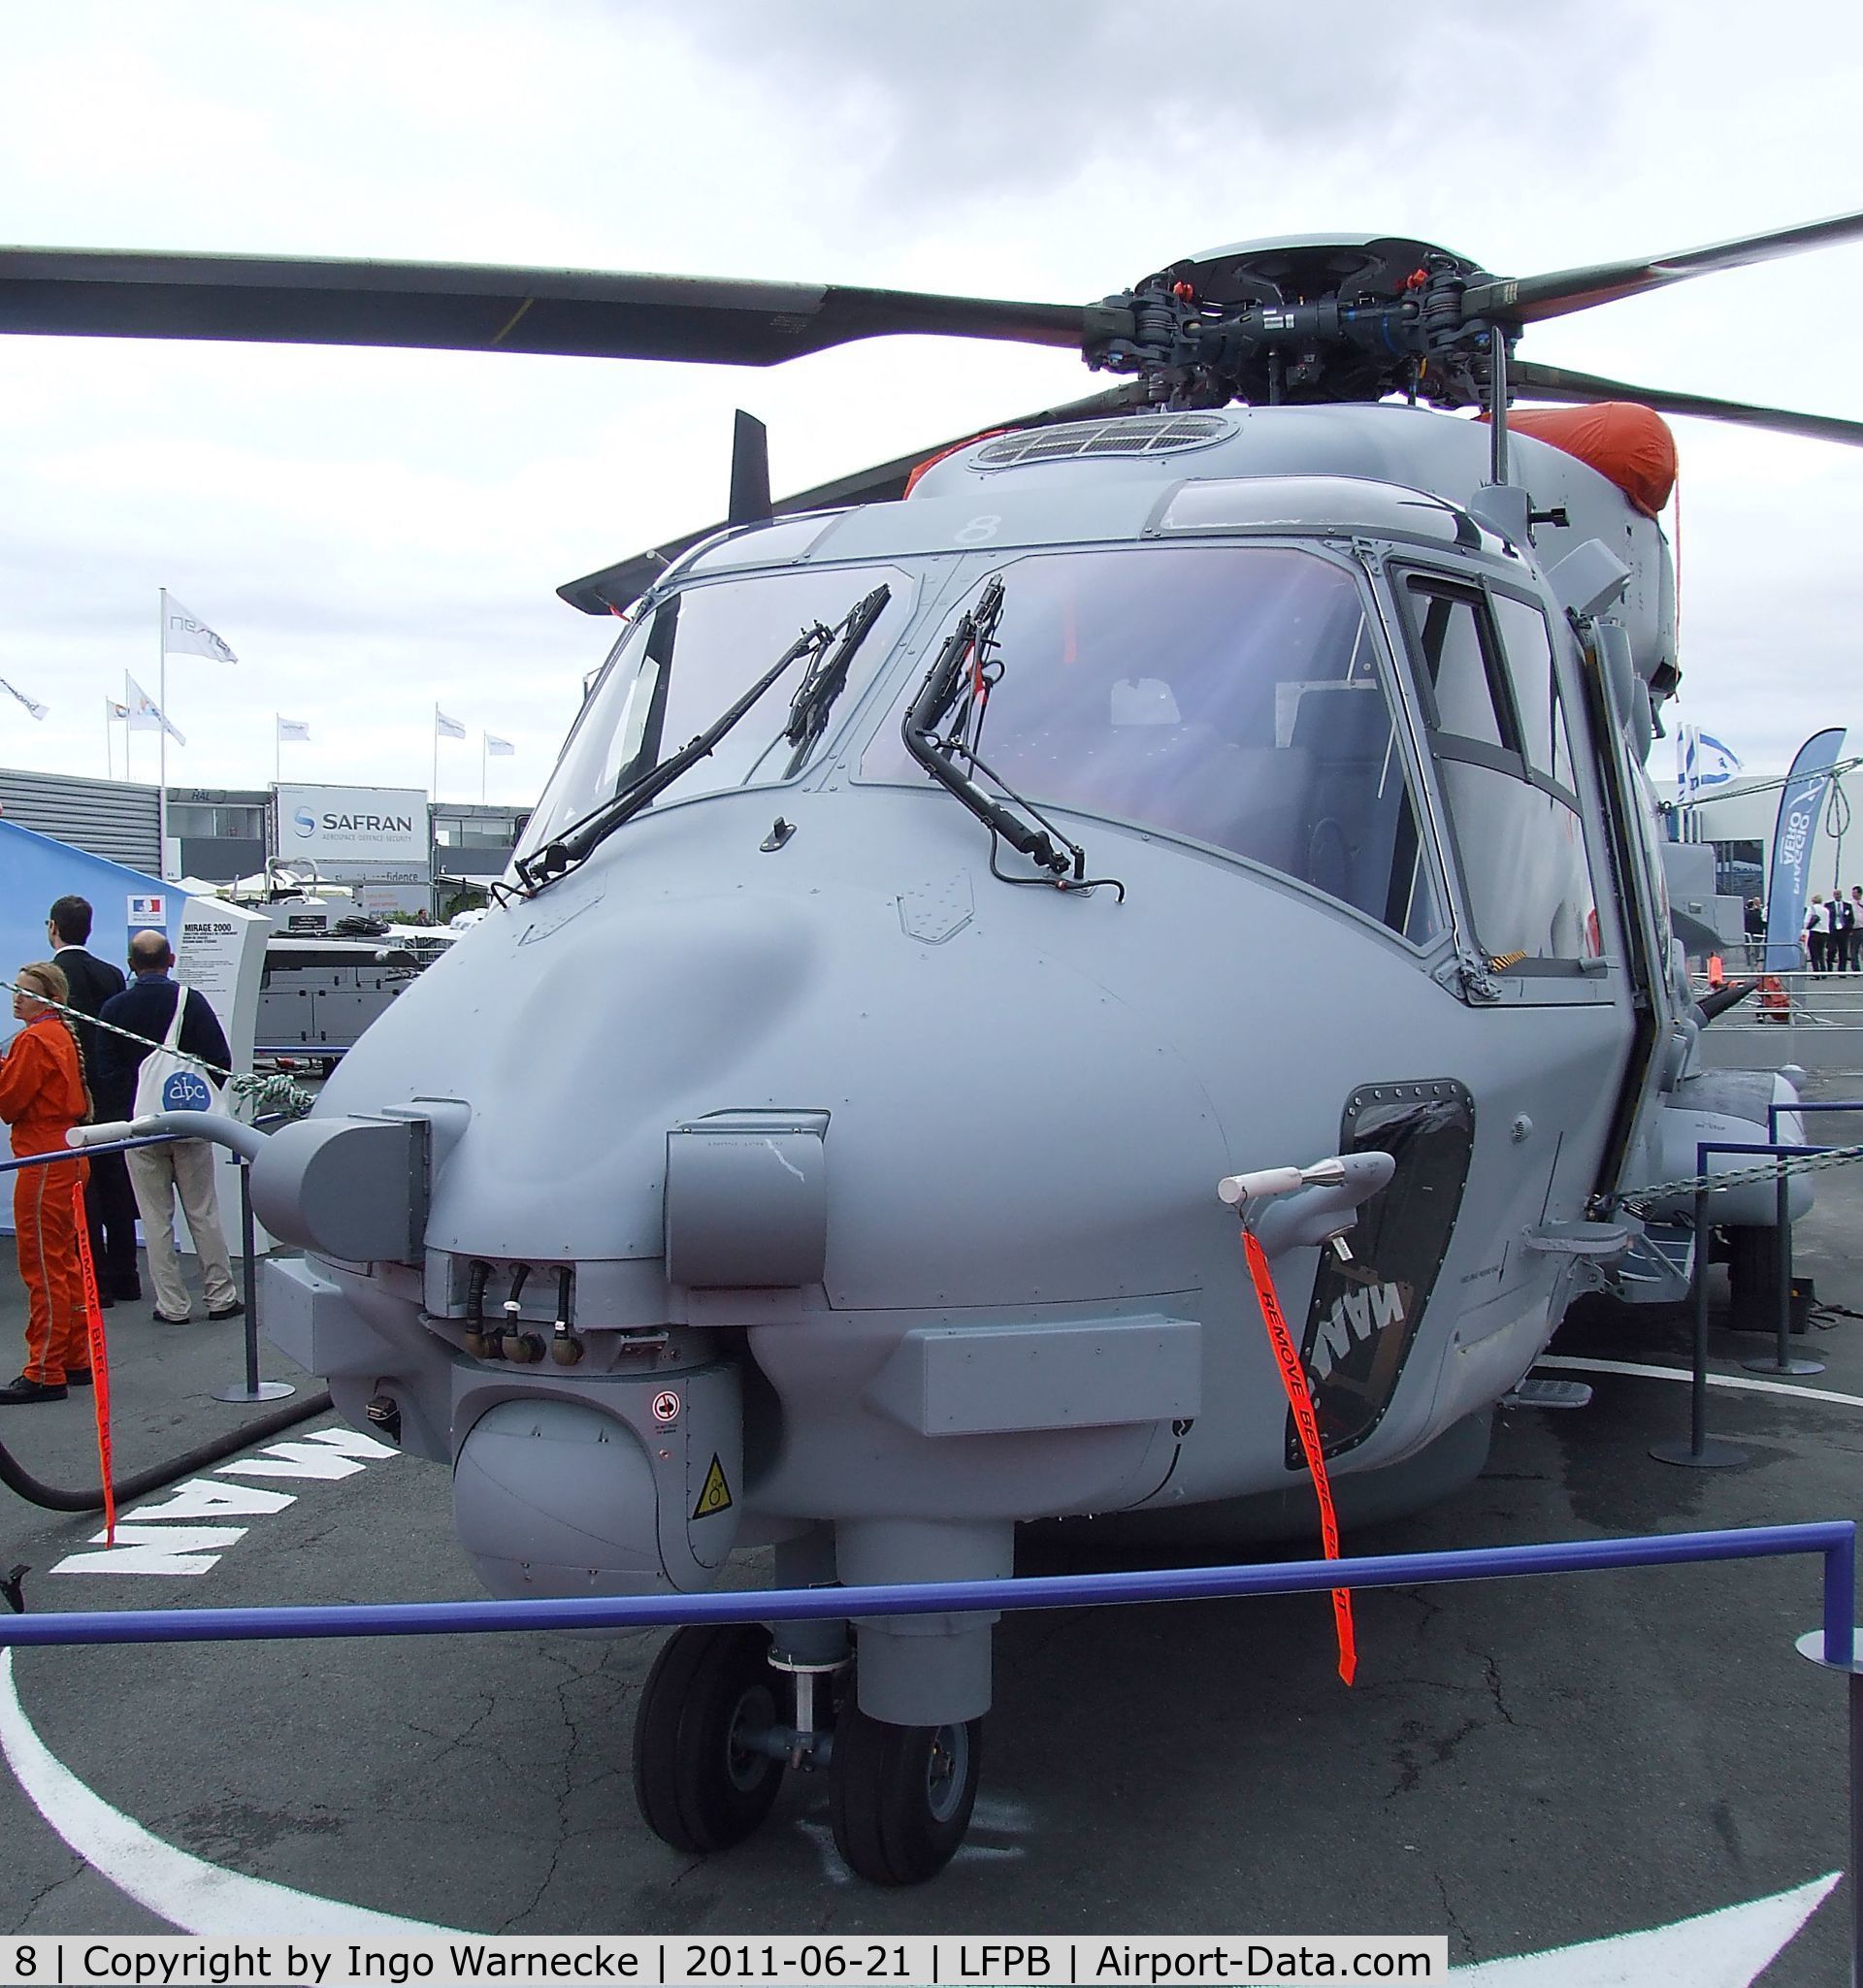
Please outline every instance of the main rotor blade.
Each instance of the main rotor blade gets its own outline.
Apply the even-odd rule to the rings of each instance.
[[[584,612],[601,615],[620,611],[644,593],[657,577],[694,546],[726,527],[714,523],[558,588],[559,597]],[[900,499],[914,468],[976,438],[970,435],[915,450],[903,456],[776,501],[771,509],[777,517],[861,505]],[[1134,387],[1129,384],[1001,424],[1006,430],[1031,428],[1120,413],[1133,406]]]
[[[1464,318],[1497,317],[1511,324],[1534,322],[1654,289],[1702,275],[1733,269],[1863,238],[1863,213],[1851,213],[1657,257],[1608,263],[1533,277],[1470,284],[1463,296]]]
[[[0,331],[34,335],[139,337],[505,351],[768,366],[851,341],[889,335],[940,335],[1077,347],[1090,336],[1130,335],[1130,312],[902,291],[662,276],[462,265],[13,248],[0,250]]]
[[[1517,360],[1509,368],[1509,384],[1523,398],[1560,403],[1586,404],[1609,401],[1634,402],[1663,413],[1693,416],[1737,423],[1817,440],[1863,446],[1863,422],[1812,414],[1659,389],[1650,389],[1569,370]]]

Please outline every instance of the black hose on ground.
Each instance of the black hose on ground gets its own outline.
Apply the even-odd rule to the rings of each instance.
[[[182,1454],[114,1483],[114,1498],[125,1501],[168,1484],[330,1410],[334,1403],[326,1390],[258,1418]],[[45,1484],[25,1470],[0,1442],[0,1483],[28,1501],[49,1510],[68,1513],[97,1512],[104,1509],[103,1485],[79,1492]]]

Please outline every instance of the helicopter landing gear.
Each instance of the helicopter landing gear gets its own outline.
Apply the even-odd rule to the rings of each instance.
[[[758,1624],[692,1625],[676,1630],[659,1651],[641,1693],[634,1734],[633,1774],[636,1798],[643,1819],[664,1841],[684,1852],[708,1853],[728,1848],[751,1835],[764,1822],[780,1789],[785,1760],[766,1744],[778,1724],[779,1678],[769,1665],[770,1634]]]
[[[882,1722],[861,1711],[850,1697],[836,1718],[831,1766],[831,1818],[835,1848],[857,1875],[879,1885],[907,1885],[927,1881],[944,1868],[964,1839],[975,1801],[982,1758],[981,1719],[932,1726],[900,1726]]]

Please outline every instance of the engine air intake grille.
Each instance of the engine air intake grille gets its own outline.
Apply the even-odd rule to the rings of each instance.
[[[988,442],[973,459],[973,467],[993,469],[1062,459],[1095,456],[1153,456],[1204,447],[1226,438],[1237,430],[1234,418],[1215,412],[1186,412],[1163,415],[1132,414],[1104,420],[1069,423],[1013,434]]]

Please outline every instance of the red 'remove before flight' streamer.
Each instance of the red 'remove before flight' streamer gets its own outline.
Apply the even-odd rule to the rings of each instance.
[[[114,1545],[115,1511],[111,1428],[107,1342],[89,1239],[83,1185],[80,1182],[74,1190],[75,1223],[84,1305],[106,1528],[105,1546]]]
[[[1315,1485],[1321,1515],[1324,1555],[1328,1559],[1340,1558],[1339,1531],[1316,1420],[1306,1378],[1275,1291],[1265,1253],[1254,1233],[1245,1229],[1243,1239],[1249,1270],[1274,1351],[1306,1462]],[[1349,1687],[1356,1674],[1356,1643],[1350,1590],[1336,1587],[1331,1594],[1338,1648],[1338,1674]]]

